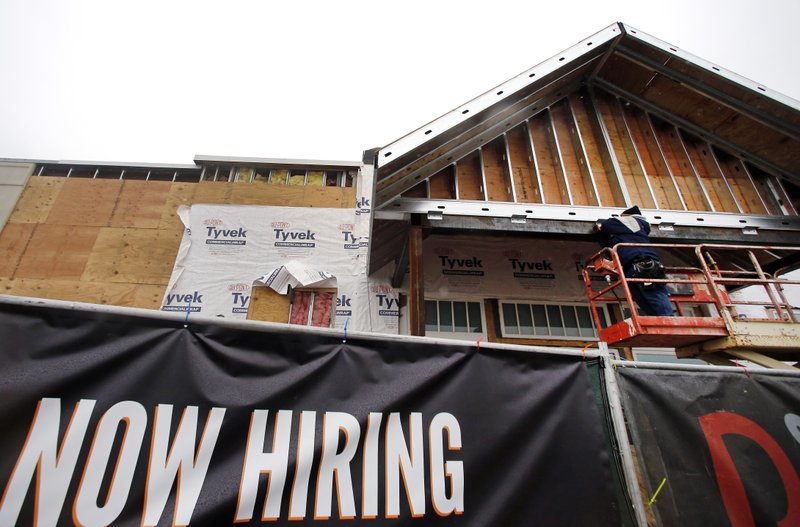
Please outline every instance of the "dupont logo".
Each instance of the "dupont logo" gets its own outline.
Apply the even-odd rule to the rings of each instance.
[[[442,269],[442,274],[447,275],[485,276],[484,275],[482,260],[476,257],[466,258],[451,258],[448,256],[439,256]]]
[[[211,245],[246,245],[247,230],[242,227],[235,229],[228,229],[220,228],[220,226],[206,225],[206,244]]]
[[[527,261],[514,258],[508,260],[511,264],[514,277],[521,278],[536,278],[555,279],[551,262],[545,259],[538,261]],[[548,272],[540,272],[542,271],[550,271]]]
[[[352,299],[346,295],[343,295],[336,298],[336,316],[352,316]]]
[[[313,248],[316,244],[316,233],[309,229],[303,230],[292,230],[288,228],[273,228],[275,235],[274,247],[296,247]]]
[[[250,290],[250,285],[249,285],[245,283],[237,283],[233,284],[229,284],[227,287],[228,291],[232,291],[245,292]]]
[[[378,301],[378,314],[381,316],[388,316],[399,317],[399,299],[385,294],[377,294],[376,297]]]
[[[202,309],[202,301],[203,295],[196,291],[184,294],[179,293],[167,294],[165,304],[162,308],[163,311],[200,312]]]

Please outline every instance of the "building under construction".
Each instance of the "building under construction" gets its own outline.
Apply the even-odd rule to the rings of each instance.
[[[313,515],[297,493],[273,486],[277,474],[246,454],[238,496],[193,518],[196,523],[259,522],[246,508],[263,507],[260,520],[335,521],[378,518],[385,522],[472,525],[513,525],[535,513],[536,524],[671,525],[800,523],[800,374],[800,275],[800,153],[800,103],[622,23],[614,24],[384,147],[367,149],[354,161],[241,158],[200,155],[187,165],[16,160],[0,161],[4,226],[0,238],[0,282],[7,320],[45,305],[43,336],[61,315],[74,327],[82,318],[131,316],[155,326],[175,322],[175,332],[190,331],[215,352],[226,346],[258,352],[256,333],[283,342],[279,356],[315,340],[338,351],[338,342],[403,349],[409,357],[487,354],[553,357],[586,371],[593,446],[600,453],[581,462],[597,469],[560,465],[538,494],[524,474],[518,484],[533,488],[497,498],[487,486],[467,483],[485,451],[468,452],[467,427],[456,411],[418,418],[430,431],[430,481],[424,480],[413,446],[399,448],[388,437],[416,437],[413,397],[385,404],[385,430],[356,411],[364,405],[341,395],[343,419],[325,444],[347,453],[347,437],[363,437],[345,465],[326,465],[324,447],[303,466],[301,430],[287,464],[296,481],[318,471]],[[64,403],[52,415],[79,416],[85,396],[77,390],[67,409],[67,395],[34,392],[18,402],[17,422],[24,431],[1,445],[14,455],[0,464],[6,483],[0,518],[55,525],[69,517],[67,504],[47,518],[20,475],[30,453],[24,430],[34,433],[48,404]],[[634,205],[640,208],[667,274],[657,278],[626,276],[617,249],[600,247],[594,225]],[[96,483],[108,497],[107,506],[85,505],[83,483],[96,455],[78,447],[85,475],[63,489],[82,525],[141,520],[141,525],[160,525],[161,511],[132,506],[137,494],[112,512],[115,481]],[[558,430],[576,381],[566,373],[540,410],[508,415],[508,420],[539,418]],[[666,284],[676,316],[648,316],[639,312],[630,292],[642,282]],[[558,473],[577,479],[598,478],[605,483],[581,491],[597,497],[577,514],[558,488]],[[386,479],[373,499],[369,493],[370,455],[384,449],[386,464],[374,469]],[[164,498],[179,525],[189,525],[193,514],[167,488]],[[177,398],[184,405],[224,406],[200,387]],[[444,429],[450,451],[463,451],[461,473],[433,447]],[[243,426],[250,441],[258,414],[250,400],[242,403]],[[547,368],[519,358],[539,387],[547,385]],[[126,435],[108,451],[121,458],[136,420],[125,414]],[[341,474],[361,457],[363,480],[353,483]],[[491,399],[491,380],[463,386]],[[264,427],[280,439],[279,417],[264,416]],[[499,399],[514,407],[514,378]],[[410,414],[406,425],[392,419],[394,406]],[[565,431],[549,441],[572,441],[580,433]],[[369,442],[380,430],[387,438],[385,447]],[[3,331],[12,341],[26,321]],[[463,410],[475,421],[480,399]],[[141,432],[156,434],[158,415]],[[133,485],[150,477],[131,470]],[[256,490],[242,490],[251,472]],[[30,474],[47,470],[31,460]],[[30,400],[39,402],[31,425]],[[353,392],[370,391],[355,380]],[[550,446],[532,455],[547,458]],[[325,423],[314,427],[328,439]],[[333,486],[340,501],[330,505]]]

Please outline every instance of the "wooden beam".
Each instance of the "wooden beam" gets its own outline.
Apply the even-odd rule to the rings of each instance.
[[[410,273],[409,296],[409,334],[417,336],[425,336],[425,316],[423,250],[422,229],[421,225],[412,225],[409,231],[408,252],[409,267]]]

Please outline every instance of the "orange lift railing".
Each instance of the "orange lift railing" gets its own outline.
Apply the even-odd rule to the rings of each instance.
[[[679,357],[734,350],[746,350],[794,357],[800,353],[800,306],[792,304],[787,297],[787,286],[800,286],[800,281],[783,277],[784,269],[766,272],[764,266],[777,260],[776,255],[789,256],[791,261],[800,254],[800,247],[777,247],[730,245],[639,244],[620,244],[601,250],[590,258],[584,267],[583,276],[599,338],[610,346],[625,347],[674,347]],[[617,250],[625,246],[651,247],[660,252],[666,267],[666,279],[626,277]],[[631,295],[631,283],[666,283],[676,316],[641,316]],[[665,261],[681,263],[677,265],[666,265]]]

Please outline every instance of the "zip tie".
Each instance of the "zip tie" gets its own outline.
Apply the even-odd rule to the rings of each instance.
[[[484,337],[480,337],[476,342],[477,349],[479,352],[480,348],[480,344]]]
[[[747,368],[743,365],[742,366],[739,362],[738,356],[736,359],[735,357],[735,365],[738,367],[742,368],[745,374],[745,375],[749,377],[749,372]]]
[[[343,330],[344,328],[344,334],[343,338],[342,343],[346,343],[347,337],[347,329],[349,322],[349,317],[346,321]]]
[[[188,321],[189,315],[191,311],[192,298],[190,297],[187,307],[185,320],[184,321],[184,328],[188,328]]]
[[[582,357],[585,362],[586,358],[586,350],[594,344],[590,342],[590,343],[583,347],[581,351]]]
[[[665,484],[668,478],[664,477],[661,483],[649,501],[647,505],[649,507],[653,506],[652,505],[655,501],[657,496]]]

